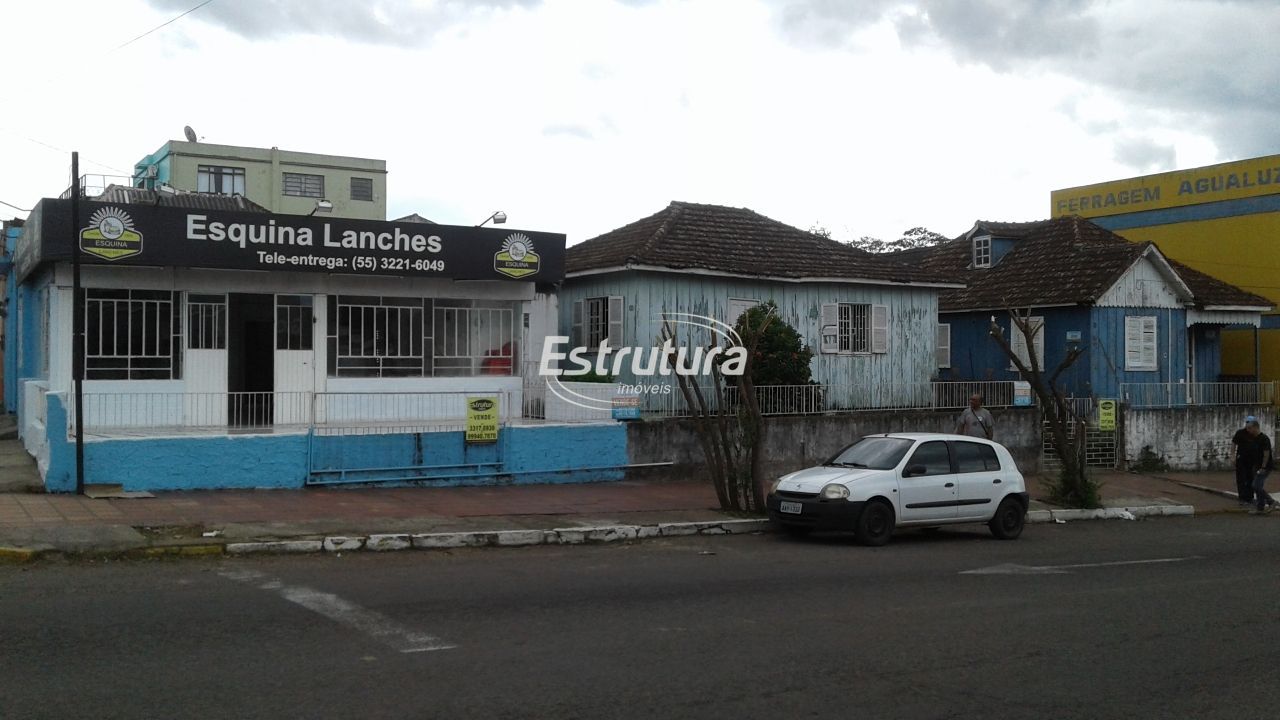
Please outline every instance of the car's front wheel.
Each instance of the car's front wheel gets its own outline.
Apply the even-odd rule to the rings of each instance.
[[[867,503],[859,516],[855,530],[856,539],[862,544],[870,546],[882,546],[889,542],[895,525],[894,511],[888,503],[880,500],[874,500]]]
[[[999,539],[1009,540],[1018,538],[1022,532],[1025,524],[1026,511],[1021,502],[1012,497],[1007,497],[999,505],[995,514],[988,524],[990,530],[995,537]]]

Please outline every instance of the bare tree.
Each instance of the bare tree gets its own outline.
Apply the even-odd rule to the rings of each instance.
[[[741,375],[725,376],[717,362],[712,364],[711,387],[705,388],[698,384],[698,377],[674,373],[681,393],[690,409],[694,430],[705,459],[709,474],[722,509],[758,513],[765,511],[765,481],[762,465],[762,451],[766,435],[766,426],[759,407],[751,371],[760,337],[776,317],[771,313],[763,314],[759,326],[746,328],[746,365]],[[660,341],[670,340],[674,348],[679,342],[673,324],[664,316]],[[714,338],[706,350],[719,346],[719,338]],[[676,360],[669,354],[666,361],[674,367]]]
[[[989,334],[1030,385],[1041,409],[1044,421],[1050,431],[1052,444],[1062,465],[1058,480],[1049,482],[1051,493],[1054,500],[1073,507],[1099,507],[1099,489],[1096,483],[1088,477],[1086,458],[1087,426],[1085,420],[1078,416],[1058,382],[1063,373],[1083,355],[1085,350],[1078,347],[1069,348],[1066,355],[1054,370],[1047,374],[1040,366],[1040,360],[1034,351],[1036,334],[1043,332],[1042,325],[1031,323],[1029,310],[1022,312],[1007,310],[1011,323],[1011,332],[1020,332],[1029,351],[1025,360],[1014,352],[995,316],[991,318]]]

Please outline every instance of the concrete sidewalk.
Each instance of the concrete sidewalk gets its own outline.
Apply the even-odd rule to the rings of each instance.
[[[109,555],[218,554],[228,552],[378,549],[589,542],[678,534],[756,531],[766,526],[759,518],[735,518],[718,510],[715,494],[706,480],[680,482],[637,482],[449,488],[310,488],[302,490],[166,492],[147,499],[92,499],[80,496],[24,493],[0,493],[0,557],[23,559],[46,553]],[[1191,487],[1224,488],[1234,484],[1230,473],[1194,473],[1154,476],[1123,473],[1099,473],[1107,513],[1064,511],[1049,504],[1039,478],[1028,478],[1032,499],[1032,521],[1210,513],[1241,510],[1233,498]]]

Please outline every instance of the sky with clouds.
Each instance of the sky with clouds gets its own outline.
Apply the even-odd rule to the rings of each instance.
[[[391,218],[414,212],[447,224],[474,224],[501,208],[513,227],[565,233],[571,244],[656,212],[673,199],[745,207],[804,229],[819,223],[840,240],[869,235],[890,239],[917,225],[954,237],[978,219],[1029,220],[1047,216],[1052,189],[1280,152],[1280,4],[1270,0],[916,0],[652,0],[215,0],[138,40],[130,40],[196,6],[201,0],[8,0],[0,5],[4,98],[0,124],[0,200],[26,208],[68,186],[69,150],[80,150],[84,173],[127,174],[136,161],[191,126],[208,142],[382,158],[388,162],[388,211]],[[0,206],[0,218],[23,214]]]

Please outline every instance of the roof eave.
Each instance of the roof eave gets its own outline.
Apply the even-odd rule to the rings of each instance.
[[[602,274],[632,271],[641,271],[740,278],[790,283],[821,283],[866,284],[947,289],[962,289],[967,285],[952,282],[882,279],[849,277],[834,277],[806,276],[796,277],[746,274],[700,268],[675,268],[664,266],[635,263],[623,265],[566,272],[565,279]]]

